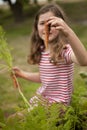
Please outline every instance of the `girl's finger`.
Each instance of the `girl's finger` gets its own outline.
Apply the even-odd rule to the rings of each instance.
[[[62,20],[58,21],[57,19],[55,20],[51,20],[46,23],[49,24],[52,26],[62,26],[62,22],[63,24]]]

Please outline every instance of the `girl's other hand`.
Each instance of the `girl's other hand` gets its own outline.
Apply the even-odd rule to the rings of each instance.
[[[13,73],[14,72],[16,77],[22,77],[23,76],[23,72],[20,68],[16,67],[14,67],[13,69]]]

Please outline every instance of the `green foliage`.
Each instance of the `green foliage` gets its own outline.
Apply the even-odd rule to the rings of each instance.
[[[42,103],[42,102],[38,104],[38,106],[33,107],[33,109],[32,110],[28,109],[28,111],[26,110],[24,115],[21,119],[21,116],[15,116],[14,118],[10,118],[10,119],[5,125],[3,130],[11,130],[12,127],[13,129],[14,130],[46,130],[86,130],[87,126],[87,101],[86,104],[86,108],[83,109],[84,103],[81,104],[78,99],[77,101],[76,99],[76,103],[78,103],[74,105],[73,101],[72,102],[70,106],[66,106],[62,104],[57,104],[55,103],[51,105],[49,105],[45,102]],[[77,96],[75,94],[73,100],[74,100]],[[45,103],[44,104],[44,105],[41,104]],[[21,114],[23,114],[22,111]]]
[[[31,107],[31,106],[25,97],[21,90],[17,79],[14,72],[12,71],[13,61],[12,54],[11,56],[10,49],[9,50],[8,45],[5,38],[5,34],[4,31],[0,25],[0,59],[1,63],[0,64],[0,72],[2,72],[2,69],[7,69],[11,72],[9,73],[12,73],[14,77],[13,76],[14,85],[18,85],[16,86],[18,89],[19,93],[24,101],[25,102],[25,106],[27,107]]]
[[[10,52],[10,48],[9,50],[5,37],[5,34],[1,26],[0,27],[0,63],[1,61],[0,66],[0,72],[3,67],[4,70],[4,67],[7,67],[9,70],[12,69],[12,57]],[[4,63],[3,64],[3,62],[4,62]]]
[[[80,75],[84,80],[87,85],[87,72],[80,72]]]
[[[1,108],[0,110],[0,128],[1,128],[5,127],[5,123],[4,114]]]

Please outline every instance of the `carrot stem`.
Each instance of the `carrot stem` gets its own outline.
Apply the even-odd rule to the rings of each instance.
[[[26,106],[26,107],[30,108],[28,107],[32,108],[32,107],[27,100],[21,90],[20,87],[19,83],[16,76],[14,72],[12,70],[11,74],[12,80],[13,78],[14,87],[17,88],[18,88],[19,93],[24,101]]]

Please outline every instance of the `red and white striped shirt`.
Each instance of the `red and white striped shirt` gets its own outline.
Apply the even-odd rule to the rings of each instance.
[[[47,52],[43,51],[42,53],[41,60],[39,66],[40,72],[40,76],[42,84],[42,86],[37,90],[37,94],[40,94],[46,98],[47,98],[50,103],[55,102],[62,102],[66,104],[69,104],[71,99],[71,97],[73,86],[72,82],[73,78],[73,72],[74,64],[72,62],[70,57],[72,50],[70,46],[71,45],[67,45],[67,49],[64,49],[62,53],[63,56],[65,60],[58,63],[58,66],[51,63],[50,62],[50,57],[49,52]]]

